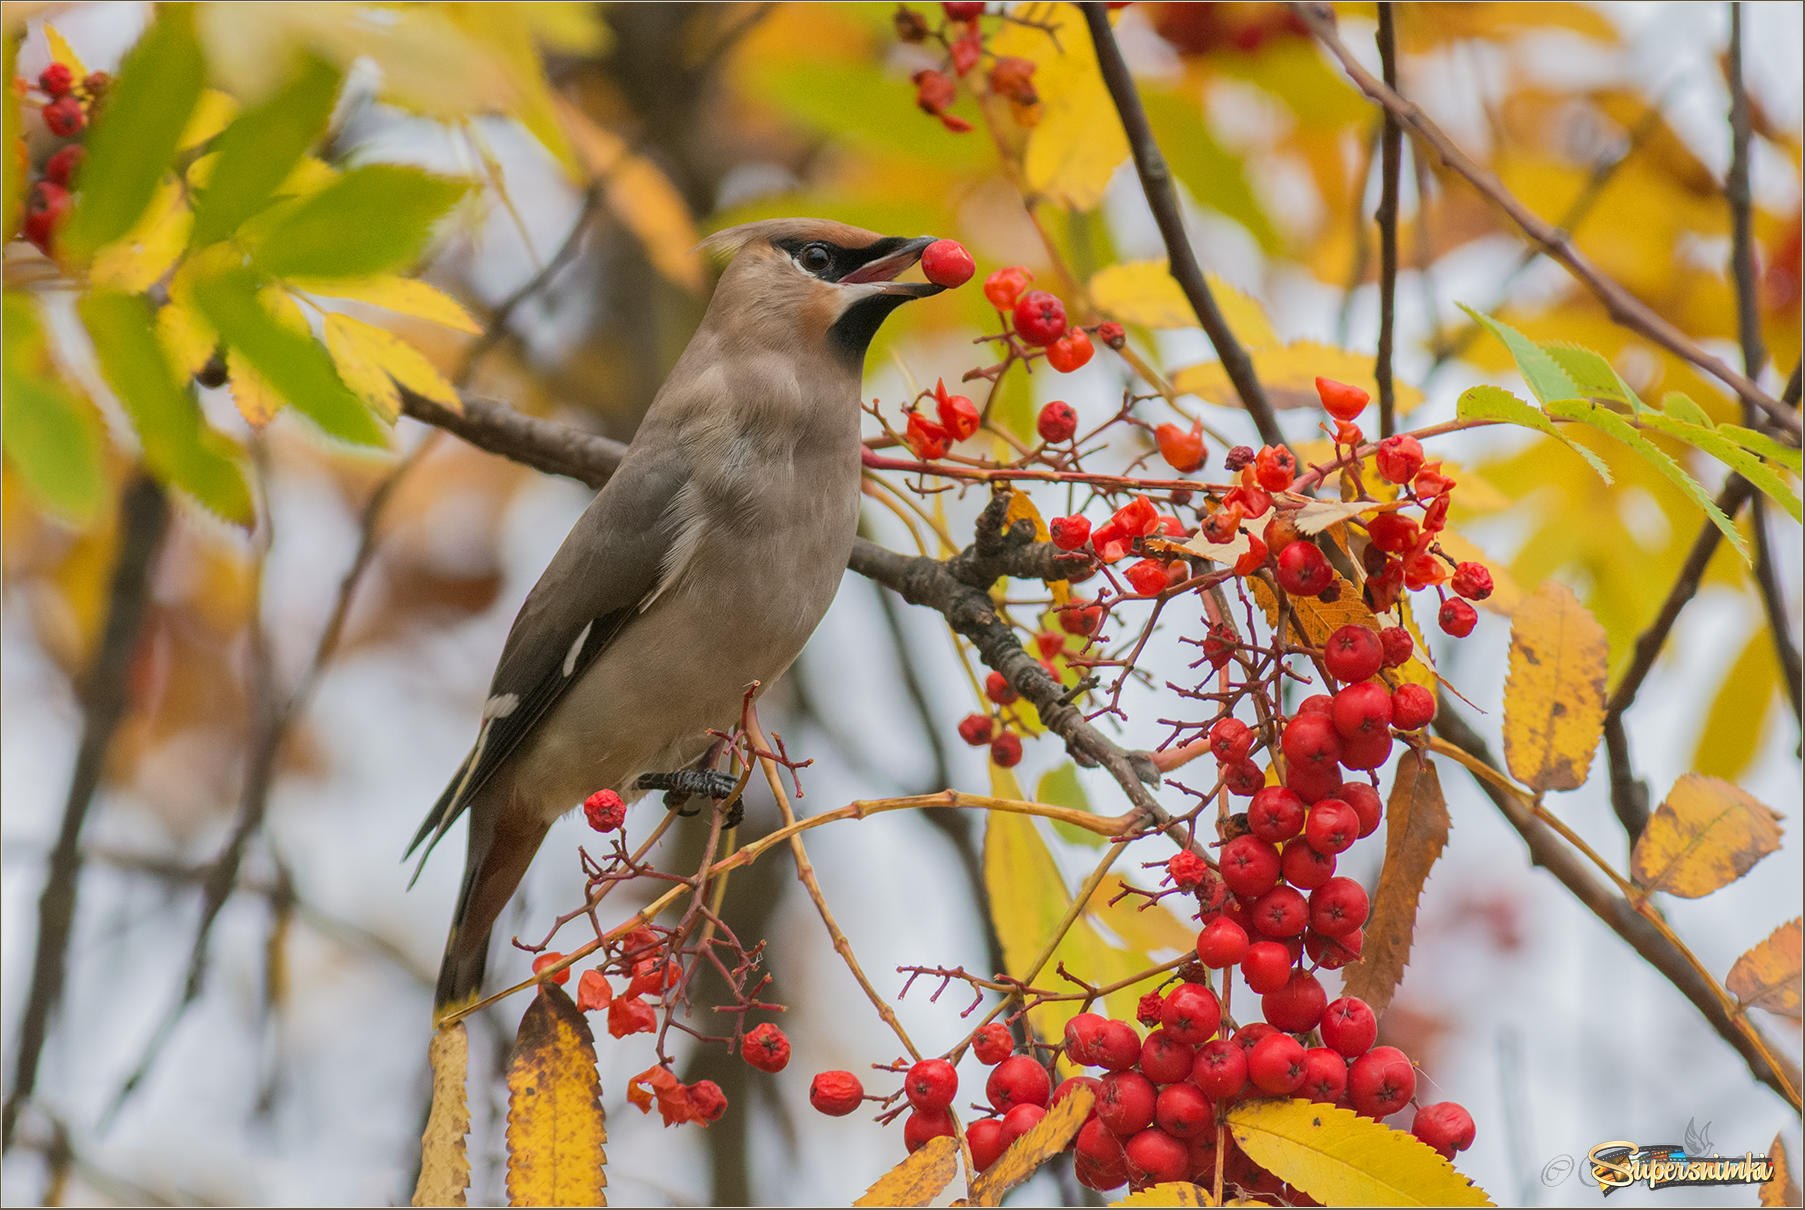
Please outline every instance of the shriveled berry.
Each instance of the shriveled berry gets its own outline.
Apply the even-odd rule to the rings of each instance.
[[[1000,672],[994,670],[987,674],[985,685],[985,694],[988,699],[998,705],[1009,705],[1016,701],[1019,695],[1006,676]]]
[[[1300,539],[1283,548],[1277,556],[1277,580],[1288,593],[1299,596],[1315,596],[1334,582],[1335,574],[1320,550],[1308,539]]]
[[[757,1069],[771,1073],[782,1071],[791,1057],[791,1044],[783,1032],[775,1024],[762,1023],[746,1034],[741,1045],[741,1053],[746,1062]]]
[[[627,806],[618,793],[607,788],[593,793],[586,798],[583,805],[585,818],[591,828],[598,832],[605,833],[619,829],[623,824]]]
[[[1014,303],[1012,314],[1015,330],[1023,340],[1032,345],[1047,346],[1064,334],[1067,323],[1065,309],[1061,300],[1049,292],[1041,290],[1031,290],[1022,294]]]
[[[1319,1027],[1324,1043],[1346,1058],[1351,1059],[1363,1054],[1373,1046],[1377,1035],[1376,1017],[1369,1005],[1359,997],[1345,996],[1327,1004]]]
[[[1152,991],[1142,995],[1137,1003],[1136,1020],[1139,1024],[1146,1026],[1158,1026],[1165,998],[1159,991]]]
[[[1248,1058],[1249,1078],[1258,1089],[1271,1095],[1286,1096],[1298,1090],[1305,1077],[1305,1048],[1298,1042],[1284,1033],[1275,1033],[1258,1041]]]
[[[1110,321],[1098,325],[1095,330],[1097,338],[1113,350],[1121,350],[1125,345],[1125,331],[1122,324]]]
[[[1472,601],[1481,601],[1490,597],[1494,590],[1493,578],[1489,570],[1482,564],[1470,561],[1458,563],[1450,580],[1450,588],[1460,596]]]
[[[1389,668],[1399,667],[1407,663],[1414,655],[1414,641],[1409,631],[1402,627],[1387,627],[1378,632],[1383,652],[1382,666]]]
[[[953,1137],[955,1133],[954,1122],[949,1111],[943,1108],[936,1110],[913,1110],[904,1122],[904,1139],[906,1148],[912,1154],[935,1137]]]
[[[1420,536],[1420,530],[1416,521],[1395,512],[1385,512],[1377,515],[1367,522],[1368,535],[1373,545],[1387,554],[1400,555],[1412,549]]]
[[[988,276],[982,288],[986,298],[998,311],[1009,311],[1031,282],[1033,274],[1022,266],[1011,266],[997,270]]]
[[[1052,1088],[1047,1069],[1029,1055],[1014,1055],[994,1067],[986,1083],[986,1095],[991,1106],[999,1112],[1006,1112],[1018,1104],[1032,1104],[1044,1107],[1048,1104]]]
[[[996,736],[996,720],[987,714],[973,713],[961,720],[957,728],[959,735],[963,741],[974,747],[988,745]]]
[[[1196,983],[1182,983],[1167,996],[1161,1014],[1162,1033],[1179,1043],[1192,1046],[1208,1041],[1218,1030],[1221,1018],[1220,1002],[1214,992],[1204,985]],[[1143,1049],[1143,1071],[1146,1053]]]
[[[1003,1138],[1003,1122],[996,1118],[984,1118],[970,1124],[965,1130],[966,1142],[971,1152],[973,1165],[981,1172],[989,1168],[1008,1146]]]
[[[975,271],[975,263],[969,252],[955,240],[939,238],[923,250],[920,261],[923,272],[929,282],[948,288],[955,288],[970,280]]]
[[[52,98],[59,97],[70,91],[74,81],[73,70],[66,64],[61,62],[51,62],[40,74],[38,81],[40,89]]]
[[[952,438],[945,426],[918,412],[909,412],[906,424],[905,441],[918,459],[931,460],[943,456],[949,447]]]
[[[1084,330],[1073,328],[1047,346],[1047,362],[1060,373],[1070,373],[1080,368],[1092,359],[1094,348],[1090,337]]]
[[[1168,860],[1166,867],[1167,874],[1175,886],[1183,890],[1195,890],[1203,881],[1208,871],[1208,866],[1202,857],[1188,850],[1181,850]]]
[[[1289,976],[1293,963],[1290,951],[1278,941],[1264,940],[1251,944],[1241,964],[1242,975],[1252,990],[1263,995],[1283,987]]]
[[[953,1065],[943,1059],[925,1059],[914,1064],[904,1077],[904,1093],[910,1104],[917,1109],[927,1110],[944,1109],[952,1103],[958,1087],[958,1075]]]
[[[1055,546],[1062,550],[1071,551],[1080,549],[1090,540],[1092,524],[1083,516],[1073,515],[1054,518],[1049,524],[1050,537]]]
[[[1261,449],[1254,462],[1255,477],[1260,486],[1268,492],[1280,492],[1290,488],[1294,479],[1297,465],[1295,456],[1284,446],[1266,446]]]
[[[606,1008],[612,1003],[614,989],[598,968],[583,972],[579,978],[576,1005],[580,1011],[589,1012]]]
[[[1156,595],[1168,586],[1166,561],[1159,559],[1146,559],[1138,562],[1128,568],[1125,575],[1131,587],[1142,596]]]
[[[1453,1102],[1439,1102],[1419,1108],[1411,1128],[1411,1134],[1451,1161],[1456,1152],[1464,1150],[1471,1146],[1476,1136],[1476,1128],[1470,1113],[1460,1104]]]
[[[1392,725],[1406,731],[1420,729],[1433,719],[1436,711],[1436,698],[1426,687],[1413,683],[1405,683],[1392,693]]]
[[[946,430],[950,440],[959,441],[967,439],[976,433],[981,423],[981,417],[976,404],[967,395],[945,394],[937,399],[937,412],[941,426]]]
[[[1415,437],[1405,434],[1398,434],[1381,440],[1374,460],[1381,477],[1392,484],[1402,484],[1410,482],[1422,468],[1424,457],[1423,449]]]
[[[990,760],[1000,768],[1011,768],[1020,763],[1023,753],[1021,737],[1013,732],[1003,732],[992,741],[990,747]]]
[[[653,1031],[657,1025],[656,1013],[652,1006],[638,995],[622,995],[614,998],[608,1007],[608,1027],[610,1035],[617,1038],[625,1037],[635,1033]]]
[[[714,1122],[723,1115],[728,1107],[728,1101],[724,1093],[715,1081],[705,1079],[686,1086],[684,1091],[697,1119],[706,1123]]]
[[[1063,401],[1051,401],[1042,408],[1037,421],[1037,431],[1042,440],[1050,444],[1058,444],[1071,440],[1076,431],[1078,420],[1076,411],[1070,404]]]
[[[1061,629],[1071,635],[1086,636],[1095,634],[1102,621],[1102,609],[1095,602],[1080,598],[1073,598],[1067,605],[1058,611],[1058,619]]]
[[[1368,392],[1356,386],[1318,376],[1315,380],[1315,387],[1325,410],[1339,421],[1350,422],[1359,416],[1371,398]]]
[[[1156,427],[1155,439],[1162,456],[1171,467],[1181,473],[1189,473],[1201,468],[1205,459],[1205,448],[1200,424],[1194,424],[1191,429],[1187,430],[1174,423],[1164,423]]]
[[[1102,1079],[1094,1111],[1099,1120],[1119,1137],[1125,1137],[1151,1124],[1155,1110],[1156,1090],[1152,1080],[1137,1070],[1124,1070],[1110,1073]]]
[[[1464,637],[1471,633],[1477,621],[1476,611],[1464,600],[1455,597],[1444,600],[1438,612],[1438,623],[1444,632],[1455,637]]]
[[[972,1047],[974,1057],[984,1065],[993,1066],[1010,1057],[1014,1049],[1014,1038],[1006,1026],[999,1022],[991,1022],[980,1028],[974,1037]]]
[[[1214,722],[1208,734],[1209,745],[1212,753],[1220,762],[1233,763],[1247,758],[1255,737],[1252,729],[1240,720],[1228,715]]]
[[[1224,969],[1238,964],[1245,955],[1248,945],[1248,937],[1242,926],[1224,916],[1219,916],[1206,923],[1199,933],[1196,944],[1196,951],[1200,960],[1212,969]]]

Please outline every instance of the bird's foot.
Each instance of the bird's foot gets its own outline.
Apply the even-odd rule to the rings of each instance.
[[[726,773],[714,770],[691,768],[665,773],[648,773],[641,776],[636,783],[641,790],[664,790],[666,808],[687,817],[697,813],[699,808],[684,809],[691,798],[700,795],[719,801],[729,798],[738,784],[738,779]],[[741,805],[736,801],[725,823],[726,828],[736,826],[742,813]]]

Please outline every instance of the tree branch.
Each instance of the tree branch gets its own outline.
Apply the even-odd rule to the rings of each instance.
[[[1391,436],[1394,430],[1395,394],[1393,379],[1393,354],[1396,282],[1398,266],[1398,216],[1402,131],[1394,114],[1387,108],[1381,136],[1381,196],[1375,216],[1380,235],[1380,320],[1375,367],[1375,377],[1378,394],[1381,439]],[[1395,89],[1397,84],[1396,44],[1393,2],[1379,3],[1377,40],[1385,83]]]
[[[1250,357],[1238,341],[1214,299],[1186,233],[1180,204],[1168,165],[1158,147],[1139,96],[1108,21],[1107,4],[1086,0],[1082,7],[1106,86],[1125,129],[1141,185],[1166,247],[1169,272],[1180,287],[1265,443],[1282,446],[1283,439],[1273,408],[1260,383]]]

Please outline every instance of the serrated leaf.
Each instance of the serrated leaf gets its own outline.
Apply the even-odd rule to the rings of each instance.
[[[1573,399],[1583,392],[1574,379],[1551,354],[1509,325],[1463,304],[1457,304],[1473,319],[1487,329],[1505,345],[1534,397],[1545,405],[1556,399]]]
[[[158,9],[154,21],[126,55],[108,91],[106,102],[86,138],[86,151],[75,205],[58,237],[59,252],[78,263],[130,231],[144,214],[175,155],[179,139],[201,94],[204,69],[189,7],[177,5]]]
[[[1343,992],[1365,1000],[1382,1017],[1401,981],[1410,956],[1420,896],[1430,872],[1447,843],[1451,824],[1436,768],[1424,755],[1407,750],[1398,760],[1386,809],[1386,853],[1365,931],[1361,960],[1344,969]]]
[[[1672,482],[1702,510],[1748,564],[1752,560],[1740,532],[1700,484],[1671,457],[1644,437],[1623,417],[1598,405],[1576,399],[1558,399],[1546,404],[1549,415],[1585,423],[1631,448],[1661,474]]]
[[[508,1066],[507,1161],[506,1193],[511,1206],[605,1206],[606,1131],[593,1037],[584,1016],[558,985],[542,983],[521,1021]]]
[[[1773,1167],[1772,1176],[1758,1189],[1758,1203],[1765,1207],[1795,1207],[1801,1205],[1801,1188],[1791,1170],[1782,1135],[1777,1132],[1768,1154]]]
[[[291,81],[251,108],[245,110],[217,137],[214,153],[217,157],[195,204],[193,242],[198,246],[230,237],[244,221],[259,210],[325,134],[342,78],[334,66],[308,55]]]
[[[192,286],[197,309],[225,343],[297,411],[305,415],[329,435],[358,444],[378,446],[386,445],[386,431],[339,378],[325,349],[311,337],[291,330],[270,312],[258,295],[263,284],[249,269],[229,268],[197,279]]]
[[[1796,917],[1780,926],[1759,944],[1739,957],[1733,965],[1724,983],[1745,1007],[1754,1007],[1797,1020],[1801,1018],[1801,981],[1802,951],[1805,947],[1805,920]]]
[[[1736,786],[1720,779],[1687,773],[1678,780],[1661,806],[1654,812],[1631,854],[1631,871],[1636,885],[1647,891],[1661,891],[1684,898],[1700,898],[1740,878],[1762,858],[1780,848],[1781,816]]]
[[[943,1135],[930,1139],[870,1186],[852,1205],[857,1207],[870,1206],[923,1207],[933,1204],[959,1170],[959,1145],[953,1137]]]
[[[1618,375],[1607,359],[1590,349],[1563,342],[1544,342],[1540,347],[1568,376],[1585,396],[1610,399],[1640,412],[1647,406],[1637,393]]]
[[[291,289],[305,294],[357,302],[399,314],[424,320],[470,334],[480,334],[483,330],[458,301],[426,282],[396,275],[341,279],[288,278],[285,283]]]
[[[1692,424],[1707,429],[1715,429],[1715,424],[1701,406],[1684,393],[1675,391],[1663,394],[1661,409],[1664,414],[1682,422]]]
[[[157,478],[183,491],[221,518],[244,527],[253,523],[255,511],[240,452],[223,435],[205,425],[194,396],[175,375],[157,338],[148,302],[140,296],[95,291],[78,299],[77,310],[92,342],[100,372],[132,420],[142,444],[146,464]]]
[[[172,291],[171,301],[158,309],[156,316],[157,336],[172,364],[182,379],[192,378],[210,360],[218,344],[217,335],[189,304],[177,301]]]
[[[1575,789],[1585,781],[1604,727],[1608,644],[1604,629],[1566,586],[1549,579],[1517,607],[1513,619],[1508,675],[1504,689],[1504,747],[1510,774],[1537,793]]]
[[[125,236],[101,249],[94,257],[89,274],[91,284],[128,293],[142,293],[162,278],[177,262],[188,239],[193,217],[180,184],[173,176],[165,179],[140,220]]]
[[[1188,1182],[1164,1182],[1141,1190],[1108,1204],[1113,1207],[1212,1207],[1216,1205],[1209,1191],[1200,1185]]]
[[[1045,1163],[1063,1151],[1087,1120],[1095,1099],[1089,1088],[1078,1086],[1051,1107],[1045,1116],[1007,1148],[994,1163],[972,1182],[970,1201],[976,1206],[997,1206],[1008,1191],[1026,1180]]]
[[[1639,423],[1688,444],[1721,462],[1742,476],[1786,511],[1796,522],[1805,519],[1800,499],[1778,473],[1741,445],[1711,428],[1661,413],[1647,412],[1637,418]],[[1677,397],[1669,394],[1669,401]]]
[[[1154,328],[1178,329],[1198,327],[1198,320],[1164,260],[1119,262],[1105,267],[1092,276],[1087,288],[1092,302],[1104,314],[1119,321]],[[1251,296],[1212,273],[1204,275],[1212,294],[1232,330],[1245,347],[1257,347],[1279,343],[1263,309]]]
[[[239,350],[231,349],[225,354],[230,391],[235,405],[245,420],[254,427],[260,428],[270,423],[286,404],[286,400],[268,379],[256,370]],[[298,335],[311,339],[311,328],[296,302],[279,286],[265,286],[258,294],[259,301],[281,326]]]
[[[1798,474],[1805,463],[1805,452],[1798,447],[1783,444],[1766,433],[1732,424],[1717,425],[1718,433],[1737,442],[1766,461],[1777,463]]]
[[[0,365],[0,390],[5,402],[0,411],[0,443],[8,462],[37,499],[70,522],[84,526],[97,516],[107,494],[103,460],[104,438],[99,417],[92,405],[69,386],[52,359],[35,300],[20,292],[8,291],[4,298],[4,358]]]
[[[425,249],[436,222],[467,193],[468,183],[399,164],[369,164],[346,171],[324,189],[302,200],[262,233],[252,254],[256,264],[272,277],[355,277],[391,272],[411,265]]]
[[[1325,1206],[1490,1206],[1490,1199],[1437,1152],[1408,1133],[1392,1129],[1347,1109],[1298,1099],[1243,1102],[1229,1111],[1226,1121],[1236,1142],[1256,1163]]]
[[[1607,485],[1615,482],[1605,462],[1593,451],[1565,436],[1543,413],[1504,388],[1480,384],[1462,393],[1457,404],[1457,416],[1463,420],[1485,420],[1512,424],[1534,429],[1562,443],[1585,460]]]
[[[454,410],[461,410],[461,402],[455,389],[423,354],[386,330],[342,314],[330,314],[324,322],[325,344],[344,382],[382,418],[392,423],[400,414],[402,400],[396,384]]]
[[[988,38],[986,48],[998,56],[1014,55],[1035,62],[1034,84],[1042,102],[1039,121],[1028,131],[1022,166],[1029,191],[1070,210],[1087,211],[1097,207],[1110,180],[1128,159],[1128,141],[1102,78],[1095,52],[1078,7],[1068,5],[1046,5],[1037,14],[1049,26],[1045,30],[1006,23]]]
[[[1321,405],[1314,383],[1317,376],[1335,379],[1377,394],[1371,352],[1356,352],[1313,341],[1302,340],[1248,351],[1271,404],[1280,410],[1305,409],[1320,411]],[[1179,369],[1173,376],[1173,384],[1179,391],[1196,395],[1208,402],[1239,407],[1239,396],[1219,362],[1208,362]],[[1408,412],[1423,401],[1423,393],[1412,384],[1397,382],[1394,393],[1399,413]]]
[[[413,1206],[464,1206],[470,1178],[466,1139],[471,1124],[467,1098],[468,1040],[465,1025],[461,1022],[435,1031],[430,1044],[431,1100],[428,1120],[422,1137],[420,1171],[411,1202]]]

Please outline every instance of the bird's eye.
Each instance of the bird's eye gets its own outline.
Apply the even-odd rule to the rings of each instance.
[[[833,263],[832,254],[824,244],[812,243],[802,248],[798,256],[798,262],[805,271],[818,275],[827,270]]]

